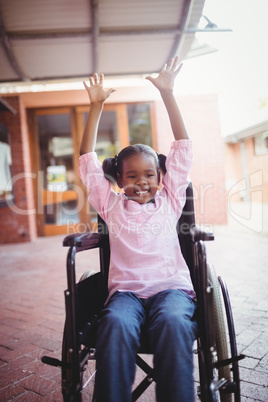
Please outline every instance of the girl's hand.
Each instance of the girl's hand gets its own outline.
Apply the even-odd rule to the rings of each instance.
[[[88,94],[90,101],[91,104],[96,103],[103,103],[111,94],[111,93],[115,91],[115,89],[111,88],[107,90],[106,91],[103,87],[104,76],[101,72],[99,79],[97,73],[94,73],[93,77],[89,77],[89,81],[90,85],[89,87],[84,81],[83,83]]]
[[[154,78],[150,76],[147,76],[146,79],[152,82],[152,83],[160,92],[163,91],[168,91],[172,92],[173,90],[175,79],[182,67],[182,62],[178,67],[178,57],[176,56],[175,58],[171,58],[168,64],[165,64],[163,68],[160,72],[158,76],[159,77]]]

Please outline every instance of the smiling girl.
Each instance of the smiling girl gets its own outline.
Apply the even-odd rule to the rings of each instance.
[[[192,348],[197,329],[197,324],[194,318],[196,309],[195,296],[188,268],[180,250],[176,229],[176,225],[185,203],[185,193],[189,182],[188,175],[192,161],[192,148],[177,104],[173,93],[174,81],[181,68],[176,57],[163,67],[156,79],[150,76],[146,77],[159,90],[168,113],[175,141],[171,145],[171,149],[166,159],[148,146],[140,144],[126,147],[116,157],[106,159],[101,167],[95,152],[95,147],[99,122],[105,100],[111,95],[114,89],[105,90],[103,86],[104,76],[95,74],[89,80],[90,85],[84,84],[89,96],[91,106],[84,132],[80,150],[80,176],[90,191],[89,201],[108,225],[111,252],[108,285],[109,295],[98,326],[96,350],[96,402],[130,402],[132,385],[134,380],[136,356],[139,349],[142,328],[147,332],[154,357],[154,363],[157,400],[165,402],[180,401],[190,402],[194,401]],[[115,182],[125,191],[118,194],[111,189],[111,182]],[[160,179],[160,170],[163,174],[162,189],[158,190]]]

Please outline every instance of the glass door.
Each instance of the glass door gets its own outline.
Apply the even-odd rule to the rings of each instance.
[[[32,164],[37,180],[35,199],[37,208],[37,227],[39,236],[45,235],[67,234],[79,232],[84,232],[97,229],[97,213],[90,205],[88,201],[88,192],[79,177],[78,169],[79,149],[88,113],[89,106],[28,110],[28,124],[31,136]],[[96,146],[96,150],[100,163],[107,157],[112,157],[127,145],[140,142],[155,146],[154,121],[151,104],[112,104],[106,103],[100,121]],[[121,191],[117,187],[115,191]]]
[[[116,104],[118,105],[112,105],[106,104],[102,113],[99,125],[96,147],[96,151],[99,161],[102,163],[105,158],[109,157],[113,157],[119,152],[122,147],[128,145],[128,136],[127,113],[126,105]],[[85,126],[88,114],[88,108],[82,107],[78,109],[78,113],[81,129],[78,130],[82,133]],[[97,213],[93,207],[88,203],[90,223],[92,230],[95,230],[97,226]],[[120,191],[117,187],[116,191]]]
[[[79,193],[79,189],[76,184],[76,173],[74,167],[74,160],[76,152],[73,139],[72,130],[72,116],[71,111],[67,109],[66,111],[37,112],[36,117],[38,140],[39,156],[41,172],[39,172],[39,181],[38,185],[41,189],[42,206],[43,234],[48,235],[71,233],[75,231],[75,226],[80,223],[79,210],[79,202],[78,197]]]

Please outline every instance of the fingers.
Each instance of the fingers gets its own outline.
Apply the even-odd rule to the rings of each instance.
[[[171,70],[174,62],[174,58],[171,58],[166,66],[168,66],[166,68],[167,70]]]
[[[89,80],[90,86],[93,86],[98,84],[103,85],[104,78],[104,74],[102,73],[101,73],[99,78],[97,73],[95,73],[94,72],[93,77],[89,77]],[[84,81],[84,84],[87,89],[88,87]]]
[[[168,63],[167,65],[167,69],[173,71],[175,71],[177,67],[178,63],[178,56],[174,57],[176,58],[171,58]]]
[[[99,74],[95,73],[94,72],[93,77],[94,84],[98,84],[98,75]]]
[[[165,63],[162,69],[162,71],[166,70],[167,68],[167,63]]]
[[[86,90],[88,89],[88,87],[85,81],[83,81],[83,84]]]
[[[91,77],[89,77],[89,80],[90,86],[93,86],[94,84],[93,78]]]
[[[112,93],[116,91],[116,89],[112,88],[111,88],[107,90],[107,96],[108,98],[111,94]]]
[[[168,63],[164,64],[164,65],[161,71],[159,72],[168,71],[172,71],[172,72],[176,70],[178,63],[178,56],[174,57],[176,58],[171,58]]]
[[[89,87],[85,81],[83,81],[83,83],[85,88],[90,95],[90,99],[92,102],[92,93],[94,92],[96,98],[97,95],[98,99],[98,100],[103,98],[103,101],[109,97],[112,93],[116,91],[116,89],[112,88],[108,88],[110,89],[106,90],[103,88],[104,78],[104,74],[102,73],[101,72],[99,77],[97,73],[94,73],[93,76],[89,77],[89,85],[90,83]]]
[[[171,58],[168,63],[167,65],[166,63],[163,69],[164,70],[170,71],[177,75],[181,69],[183,65],[181,62],[178,66],[178,63],[179,59],[177,55],[175,58]]]
[[[102,86],[104,79],[104,74],[102,73],[100,73],[100,78],[99,82]]]
[[[152,82],[154,81],[154,78],[150,76],[147,76],[144,78]]]
[[[93,79],[92,77],[90,83],[92,81],[93,84],[90,85],[97,85],[98,83],[99,77],[98,79],[98,75],[99,74],[95,73],[93,75]]]
[[[176,76],[177,75],[183,66],[183,62],[182,64],[181,62],[175,71]]]

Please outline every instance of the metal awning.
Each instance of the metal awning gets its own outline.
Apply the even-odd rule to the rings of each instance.
[[[158,71],[169,58],[177,54],[181,60],[186,57],[195,36],[194,31],[198,24],[201,16],[205,0],[37,0],[0,0],[0,33],[1,37],[0,54],[0,82],[42,81],[64,79],[72,79],[86,77],[97,71],[109,76],[142,74]]]

